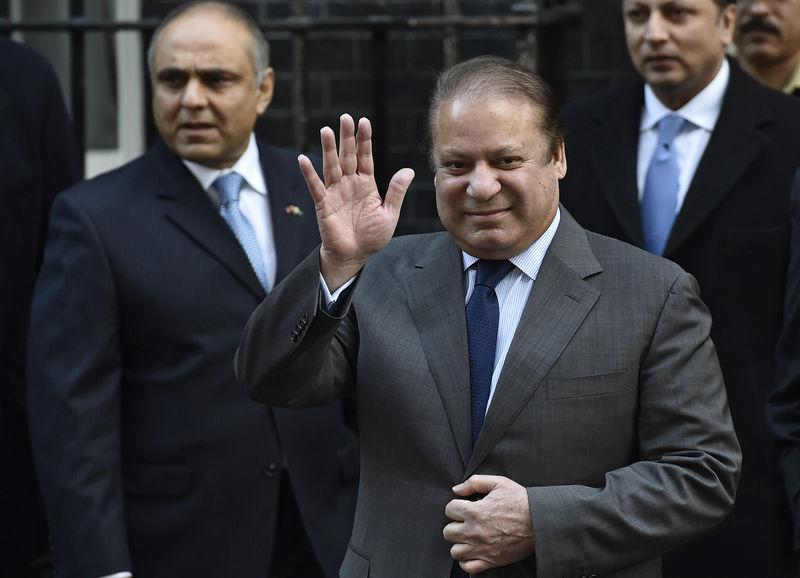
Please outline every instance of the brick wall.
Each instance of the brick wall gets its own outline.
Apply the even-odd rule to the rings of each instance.
[[[398,234],[440,229],[435,210],[432,176],[427,164],[424,143],[424,113],[435,76],[443,64],[443,32],[439,30],[390,29],[376,35],[366,30],[320,30],[307,33],[306,65],[308,72],[306,150],[319,152],[319,129],[326,124],[338,129],[338,116],[344,112],[373,119],[376,139],[377,174],[382,187],[396,169],[406,166],[413,168],[417,176],[405,201]],[[540,72],[553,85],[562,101],[568,101],[615,83],[630,72],[623,38],[619,2],[608,0],[582,0],[583,15],[580,21],[558,24],[541,29],[539,35]],[[292,39],[288,32],[268,33],[277,80],[275,99],[256,130],[275,144],[292,147],[292,128],[291,77]],[[319,0],[305,0],[306,15],[317,18],[345,18],[370,15],[409,16],[438,16],[445,13],[444,3],[394,0],[354,0],[334,2]],[[460,52],[463,59],[484,53],[517,58],[517,33],[513,29],[487,29],[461,30]],[[488,0],[461,0],[460,8],[463,15],[511,15],[514,2]],[[258,19],[283,18],[291,15],[291,2],[254,0],[245,4]],[[143,0],[143,17],[159,17],[180,2],[172,0]],[[383,75],[386,85],[376,83]]]

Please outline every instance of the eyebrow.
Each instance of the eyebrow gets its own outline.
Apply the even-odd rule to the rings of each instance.
[[[527,148],[517,145],[508,144],[498,147],[489,151],[487,156],[494,157],[516,155],[523,155]],[[440,148],[439,153],[441,155],[461,155],[465,154],[460,147],[450,146]]]
[[[215,75],[222,75],[237,76],[237,74],[229,69],[218,67],[196,69],[198,76]],[[175,66],[167,66],[157,71],[156,76],[159,77],[166,75],[172,75],[176,74],[189,76],[190,74],[188,69]]]

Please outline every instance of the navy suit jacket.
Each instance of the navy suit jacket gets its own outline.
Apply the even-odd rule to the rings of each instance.
[[[161,141],[150,152],[125,166],[62,193],[53,207],[50,238],[34,299],[29,355],[31,428],[37,468],[43,490],[59,576],[82,578],[129,570],[139,577],[218,576],[249,578],[268,575],[275,533],[281,472],[288,473],[305,528],[320,563],[329,577],[337,574],[351,530],[358,470],[356,440],[339,403],[298,413],[253,404],[234,380],[233,361],[241,330],[264,293],[241,246],[192,174]],[[319,243],[312,201],[297,164],[295,153],[257,143],[267,184],[280,279]]]
[[[2,268],[0,287],[0,459],[11,473],[0,477],[0,570],[0,576],[24,576],[32,560],[47,554],[47,531],[31,460],[27,418],[24,408],[25,386],[25,347],[30,301],[45,242],[48,216],[55,194],[80,180],[82,171],[79,151],[57,79],[49,63],[40,55],[29,48],[0,36],[0,192],[0,261]]]
[[[712,334],[725,378],[732,416],[742,446],[743,468],[736,504],[728,519],[708,535],[665,557],[665,577],[766,576],[773,578],[795,575],[789,509],[777,465],[777,450],[765,423],[765,400],[775,381],[776,342],[783,326],[782,316],[790,249],[789,191],[794,171],[800,163],[800,101],[760,85],[731,61],[731,74],[718,121],[694,177],[663,253],[698,279],[702,297],[713,315]],[[640,117],[644,101],[642,81],[635,81],[566,107],[568,174],[561,184],[561,201],[585,228],[643,247],[644,243],[639,210],[636,168]]]

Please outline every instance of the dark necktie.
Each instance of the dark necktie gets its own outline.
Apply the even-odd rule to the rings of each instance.
[[[474,447],[484,421],[494,369],[495,355],[499,317],[499,307],[495,287],[515,266],[509,261],[478,260],[475,288],[466,306],[466,314],[468,334],[471,394],[472,442]]]
[[[678,115],[670,114],[661,119],[658,124],[658,142],[649,165],[640,209],[646,249],[652,253],[662,255],[675,219],[680,175],[676,151],[673,141],[686,121]]]
[[[218,190],[221,205],[220,213],[235,235],[245,252],[258,279],[265,291],[269,291],[263,259],[253,227],[239,208],[239,196],[245,181],[243,177],[237,173],[233,172],[219,176],[214,182],[214,186]]]

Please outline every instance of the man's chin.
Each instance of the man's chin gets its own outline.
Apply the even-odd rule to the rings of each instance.
[[[232,165],[225,162],[224,157],[216,147],[205,144],[196,144],[178,146],[176,152],[182,159],[202,165],[217,168],[223,168]]]
[[[761,37],[757,40],[751,40],[738,47],[738,56],[757,66],[762,66],[771,65],[779,59],[777,52],[777,48],[770,38]]]

